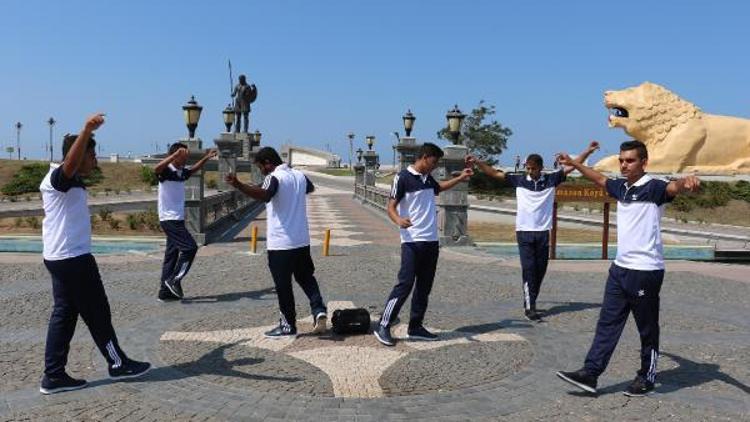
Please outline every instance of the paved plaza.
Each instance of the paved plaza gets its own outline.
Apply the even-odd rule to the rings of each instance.
[[[162,255],[98,256],[121,346],[134,359],[151,361],[156,367],[142,379],[115,383],[107,380],[105,364],[81,320],[72,343],[68,371],[75,376],[88,379],[88,389],[43,397],[38,391],[43,365],[45,331],[51,307],[50,280],[39,256],[8,255],[0,257],[0,420],[256,420],[260,421],[503,420],[750,420],[750,266],[669,261],[661,296],[661,352],[656,393],[646,398],[626,398],[622,393],[639,367],[639,339],[631,317],[608,369],[599,380],[601,392],[597,397],[574,390],[555,376],[555,371],[579,369],[589,347],[601,303],[608,261],[552,262],[538,304],[544,312],[544,323],[531,323],[523,318],[520,268],[516,258],[491,256],[476,248],[442,249],[425,324],[441,334],[435,343],[400,341],[393,349],[382,346],[371,336],[310,335],[312,324],[304,294],[295,287],[300,335],[296,340],[265,340],[261,333],[277,322],[278,308],[261,241],[258,255],[249,254],[249,229],[230,242],[202,247],[192,270],[184,282],[185,298],[180,304],[156,302]],[[352,200],[351,186],[314,178],[320,189],[308,199],[316,274],[330,313],[336,308],[365,307],[376,319],[396,277],[400,253],[398,230],[380,214]],[[320,243],[327,228],[332,229],[331,257],[322,257]],[[405,335],[403,323],[393,330],[397,337]],[[408,318],[408,305],[401,312],[402,323]],[[263,214],[257,222],[263,234]]]

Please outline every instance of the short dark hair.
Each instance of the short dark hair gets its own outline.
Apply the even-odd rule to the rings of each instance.
[[[277,166],[283,163],[281,158],[275,149],[269,146],[267,146],[260,149],[256,154],[254,160],[255,163],[267,164],[271,164]]]
[[[168,149],[168,154],[170,155],[174,153],[179,149],[183,148],[188,149],[188,146],[180,142],[176,142],[176,143],[171,144]]]
[[[436,145],[432,143],[427,142],[422,144],[419,149],[417,155],[417,159],[424,157],[436,157],[439,159],[443,157],[444,153],[441,148]]]
[[[78,137],[78,135],[71,134],[67,134],[63,136],[62,149],[63,159],[66,157],[68,152]],[[89,138],[88,144],[87,146],[87,150],[91,150],[95,149],[96,143],[94,138],[94,134],[92,133]]]
[[[535,164],[541,168],[543,168],[543,159],[540,154],[533,153],[535,154],[530,154],[526,159],[526,163],[530,163]]]
[[[638,150],[639,159],[648,159],[648,153],[646,145],[642,142],[638,140],[627,141],[622,143],[620,147],[620,151]]]

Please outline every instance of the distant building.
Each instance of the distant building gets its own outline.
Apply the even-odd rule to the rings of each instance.
[[[284,144],[281,149],[281,155],[283,160],[292,166],[311,166],[337,168],[341,167],[341,159],[338,155],[328,152],[311,148]]]

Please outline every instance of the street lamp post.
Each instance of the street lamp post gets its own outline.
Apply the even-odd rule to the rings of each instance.
[[[375,138],[373,135],[370,135],[366,136],[366,141],[368,148],[370,151],[372,150]]]
[[[352,169],[353,167],[352,158],[353,160],[353,142],[355,135],[353,132],[349,132],[347,135],[349,142],[349,168]]]
[[[56,122],[53,117],[52,118],[51,116],[47,122],[49,126],[50,132],[49,148],[50,156],[50,162],[54,161],[53,160],[53,128]]]
[[[410,137],[416,117],[412,114],[411,110],[409,109],[406,114],[402,115],[406,137]]]
[[[222,112],[223,116],[223,120],[226,128],[226,132],[231,132],[232,125],[234,124],[235,116],[234,110],[231,106],[231,104],[229,104]]]
[[[17,155],[17,159],[20,160],[20,136],[21,130],[23,126],[21,122],[20,121],[15,124],[15,128],[17,129],[17,143],[16,147]]]
[[[358,160],[358,164],[361,163],[362,158],[363,154],[363,152],[361,148],[358,148],[356,152],[357,160]]]
[[[198,125],[200,118],[202,107],[195,100],[194,96],[191,96],[191,98],[182,108],[184,112],[184,116],[187,127],[189,131],[189,138],[192,139],[195,137],[195,131]]]
[[[454,145],[459,145],[460,132],[462,123],[466,116],[461,112],[457,105],[454,105],[454,108],[447,113],[446,116],[448,123],[448,129],[451,136]]]
[[[261,141],[262,134],[259,130],[255,129],[257,130],[254,133],[254,140],[253,138],[254,145],[259,146]]]
[[[394,134],[396,138],[396,142],[392,145],[393,153],[393,168],[395,172],[396,164],[396,154],[398,145],[400,142],[400,137],[398,132],[394,130],[393,134]]]

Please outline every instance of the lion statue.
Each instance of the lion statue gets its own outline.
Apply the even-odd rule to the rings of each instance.
[[[645,82],[638,86],[618,91],[607,91],[604,95],[605,106],[610,110],[609,127],[621,127],[629,135],[645,143],[649,152],[648,170],[657,173],[682,173],[725,174],[750,173],[750,120],[727,116],[705,114],[699,108],[660,85]],[[599,161],[594,167],[600,171],[619,172],[618,156],[614,155]]]

